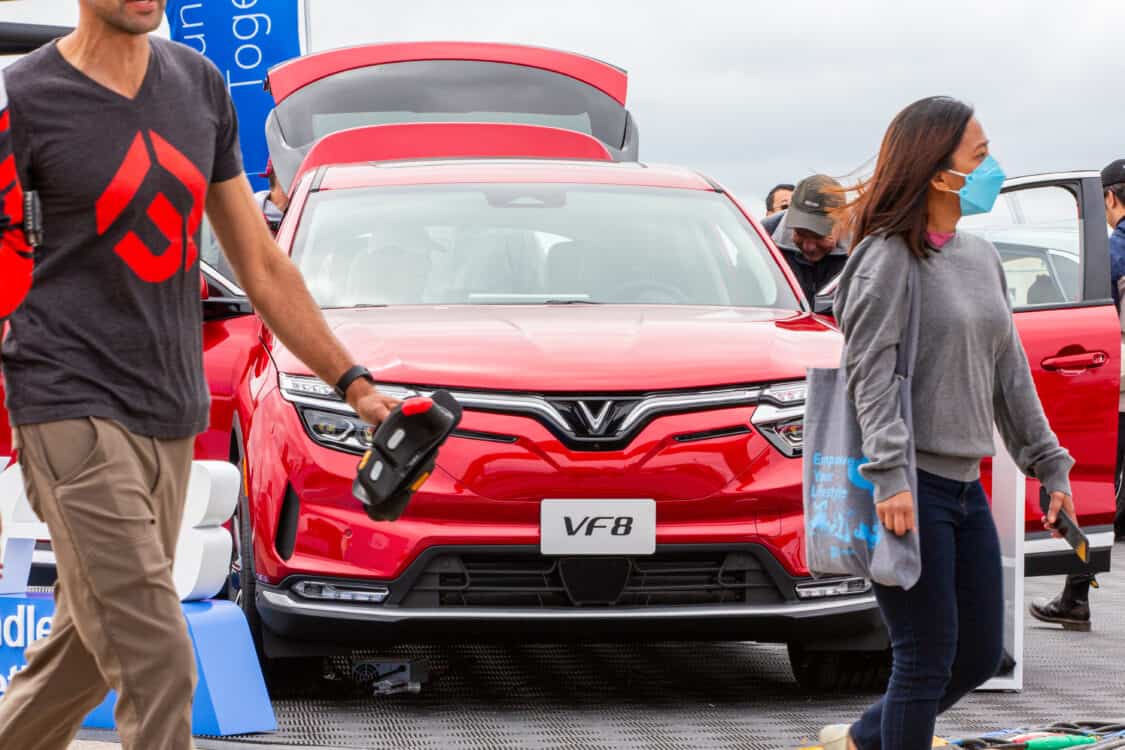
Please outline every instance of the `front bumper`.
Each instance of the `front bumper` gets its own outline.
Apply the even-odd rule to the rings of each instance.
[[[264,623],[275,634],[287,640],[325,642],[356,647],[410,641],[511,640],[514,635],[523,640],[749,640],[763,642],[816,642],[861,638],[883,629],[874,595],[861,595],[833,600],[774,605],[553,610],[468,608],[453,610],[407,609],[381,606],[308,601],[284,590],[261,588],[256,602]]]
[[[764,547],[754,544],[735,545],[659,545],[656,554],[630,561],[631,570],[615,600],[597,604],[573,604],[576,584],[562,568],[568,558],[541,557],[535,547],[499,545],[428,548],[401,576],[384,582],[294,576],[275,586],[258,583],[256,605],[270,634],[285,641],[305,643],[316,652],[316,643],[355,647],[410,641],[455,641],[728,640],[812,643],[841,642],[886,644],[876,600],[870,593],[805,600],[797,597],[796,584],[808,581],[789,576]],[[381,604],[305,598],[293,588],[300,581],[326,583],[345,588],[382,585],[387,597]],[[713,568],[700,567],[708,560],[717,561]]]

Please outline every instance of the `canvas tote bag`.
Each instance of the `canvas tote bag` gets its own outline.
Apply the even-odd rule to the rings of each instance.
[[[837,369],[808,369],[808,389],[804,427],[803,478],[807,567],[816,576],[839,575],[860,576],[883,585],[911,589],[921,574],[921,560],[917,528],[900,537],[884,529],[876,513],[873,485],[862,477],[858,469],[865,461],[856,410],[847,393],[846,348]],[[909,316],[903,340],[899,344],[896,368],[903,419],[911,436],[907,451],[907,470],[917,518],[918,495],[911,404],[911,380],[917,352],[920,313],[919,262],[913,258],[908,277]],[[865,241],[854,252],[863,252]]]

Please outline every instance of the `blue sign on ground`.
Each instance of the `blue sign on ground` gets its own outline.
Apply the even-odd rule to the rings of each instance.
[[[265,180],[257,176],[265,167],[269,156],[263,127],[273,104],[272,96],[263,89],[267,71],[274,65],[300,55],[300,0],[168,0],[167,11],[172,38],[196,49],[213,61],[226,78],[239,117],[241,145],[245,167],[255,190],[267,187]]]
[[[195,650],[198,681],[193,704],[193,734],[222,736],[274,731],[277,726],[248,626],[240,609],[229,601],[184,602],[183,610]],[[0,699],[7,690],[11,677],[26,664],[23,653],[29,644],[49,634],[55,604],[50,594],[0,595]],[[114,695],[112,691],[103,703],[87,717],[84,727],[113,729]]]

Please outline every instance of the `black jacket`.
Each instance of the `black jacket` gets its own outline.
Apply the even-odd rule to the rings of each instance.
[[[782,212],[766,218],[761,222],[764,228],[782,252],[797,278],[806,299],[811,307],[815,300],[816,293],[844,269],[848,256],[846,250],[841,244],[819,262],[810,263],[792,241],[792,234],[784,220],[786,212]]]

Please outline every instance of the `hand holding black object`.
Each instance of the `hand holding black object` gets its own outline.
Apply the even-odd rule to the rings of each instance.
[[[1091,568],[1089,542],[1076,521],[1076,514],[1071,496],[1061,492],[1055,492],[1048,494],[1045,488],[1040,488],[1040,505],[1044,513],[1043,526],[1052,532],[1052,536],[1056,538],[1062,537],[1068,542],[1087,569]],[[1093,578],[1091,569],[1091,585],[1097,589],[1097,581]]]
[[[413,494],[427,479],[434,468],[439,447],[452,433],[461,418],[461,407],[448,392],[439,390],[430,396],[408,399],[391,410],[374,435],[372,447],[360,462],[352,494],[362,503],[367,514],[374,520],[394,520],[401,516]]]
[[[1051,492],[1049,498],[1049,504],[1044,509],[1044,515],[1043,522],[1044,528],[1051,531],[1054,538],[1059,538],[1063,536],[1056,527],[1060,510],[1064,512],[1072,519],[1077,518],[1072,497],[1062,492]],[[1043,503],[1042,496],[1046,492],[1041,487],[1041,506]]]

